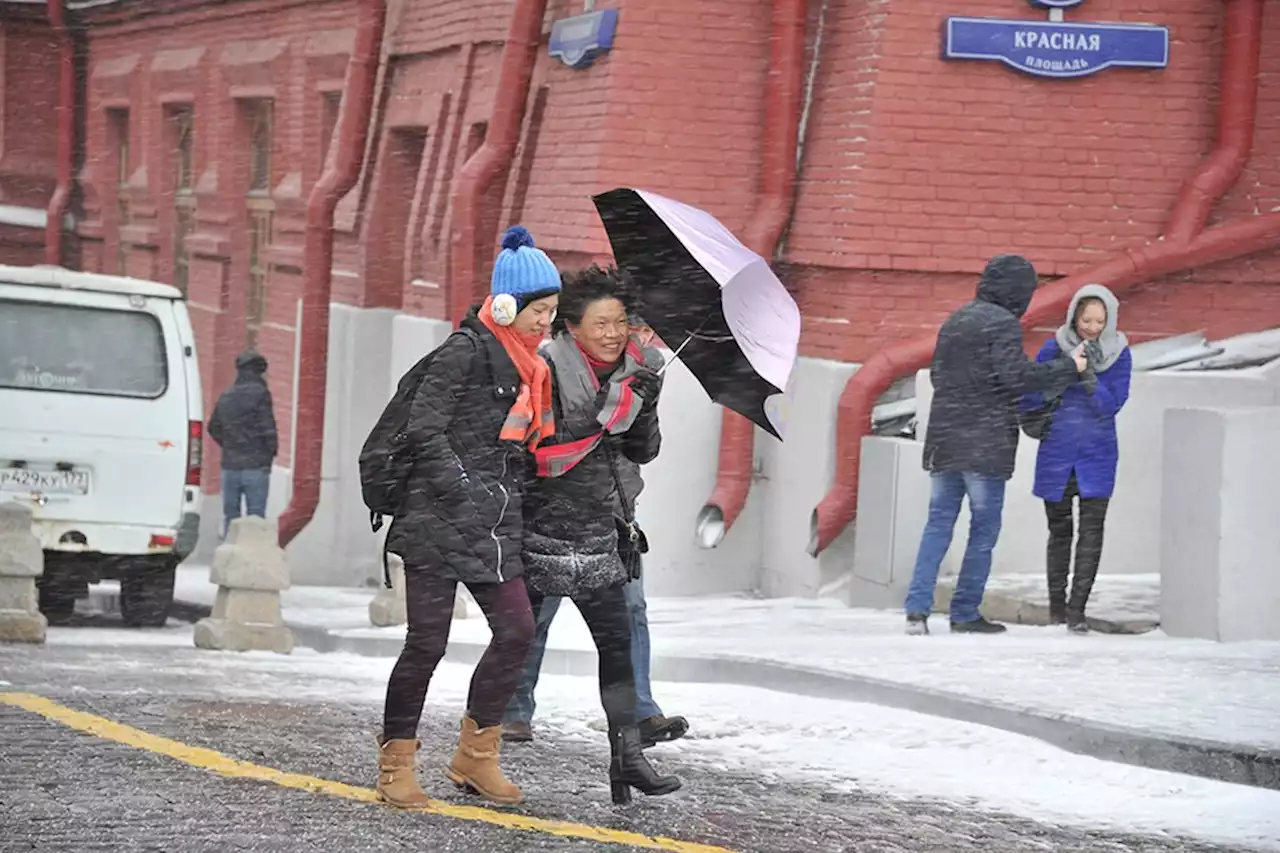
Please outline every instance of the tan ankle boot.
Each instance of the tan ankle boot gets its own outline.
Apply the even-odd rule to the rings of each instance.
[[[379,774],[376,788],[380,799],[394,806],[402,808],[419,808],[428,806],[431,801],[422,790],[416,778],[416,755],[420,743],[415,739],[395,739],[385,742],[380,735],[377,740],[379,751]]]
[[[496,803],[511,805],[519,803],[523,800],[523,795],[519,788],[506,779],[498,764],[502,726],[496,725],[481,730],[471,716],[464,716],[459,744],[450,765],[444,772],[458,787],[469,787],[482,796]]]

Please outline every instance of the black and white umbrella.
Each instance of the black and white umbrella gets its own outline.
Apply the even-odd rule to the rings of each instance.
[[[606,230],[619,268],[627,272],[641,291],[642,315],[700,382],[713,401],[742,415],[781,439],[785,420],[785,398],[798,354],[801,320],[798,306],[763,258],[746,247],[710,213],[645,190],[620,188],[593,197]]]

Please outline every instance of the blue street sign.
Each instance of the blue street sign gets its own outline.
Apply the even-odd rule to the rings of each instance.
[[[943,54],[944,59],[991,60],[1001,62],[1024,73],[1037,76],[1060,78],[1082,77],[1112,67],[1165,68],[1169,59],[1169,30],[1162,26],[1098,23],[1063,23],[987,18],[948,17],[944,23]]]
[[[584,68],[589,66],[599,54],[611,49],[619,15],[616,9],[603,9],[562,19],[553,23],[549,39],[549,54],[571,68]]]

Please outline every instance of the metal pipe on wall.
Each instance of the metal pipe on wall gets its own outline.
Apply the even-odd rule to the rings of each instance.
[[[348,61],[335,136],[336,152],[307,198],[304,262],[295,442],[292,452],[292,488],[290,501],[278,523],[279,544],[283,547],[293,540],[314,516],[320,495],[326,396],[327,364],[334,235],[333,226],[336,205],[355,186],[361,172],[374,101],[378,67],[386,17],[386,0],[360,0],[357,11],[356,38]]]
[[[47,208],[45,231],[45,264],[62,265],[64,242],[63,230],[65,217],[70,205],[72,190],[76,108],[75,97],[75,50],[70,30],[66,19],[65,0],[48,0],[47,5],[49,20],[58,43],[57,162],[56,184]]]
[[[795,199],[800,122],[804,104],[804,62],[808,1],[804,0],[775,0],[772,9],[769,67],[765,81],[760,197],[743,233],[743,245],[772,262],[791,217]],[[754,424],[737,413],[723,409],[716,484],[696,520],[696,537],[701,547],[716,547],[745,507],[754,474]]]
[[[509,169],[517,149],[533,72],[541,39],[547,0],[517,0],[506,41],[502,51],[493,110],[483,144],[465,163],[459,175],[451,200],[451,249],[445,299],[448,318],[457,325],[467,312],[475,295],[481,251],[496,250],[496,246],[480,246],[484,210],[481,200],[490,190],[495,179]]]

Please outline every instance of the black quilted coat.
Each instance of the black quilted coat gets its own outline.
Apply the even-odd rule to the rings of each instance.
[[[523,486],[531,467],[531,457],[524,445],[497,439],[521,383],[516,368],[501,344],[472,312],[463,322],[477,337],[456,333],[447,340],[430,365],[412,407],[409,429],[421,450],[408,482],[408,494],[402,514],[397,516],[388,535],[387,549],[403,556],[407,569],[442,572],[452,579],[468,583],[499,583],[522,576]]]
[[[524,556],[529,586],[541,594],[574,596],[578,592],[626,583],[630,577],[619,556],[616,518],[623,517],[623,501],[632,508],[642,486],[638,466],[652,461],[660,453],[661,435],[656,405],[645,407],[625,434],[605,437],[580,463],[558,478],[535,478],[525,495],[525,525]],[[600,398],[573,411],[563,411],[558,393],[555,398],[556,443],[581,439],[599,430]],[[661,364],[661,355],[646,350],[646,362]],[[620,483],[625,494],[617,492]]]

